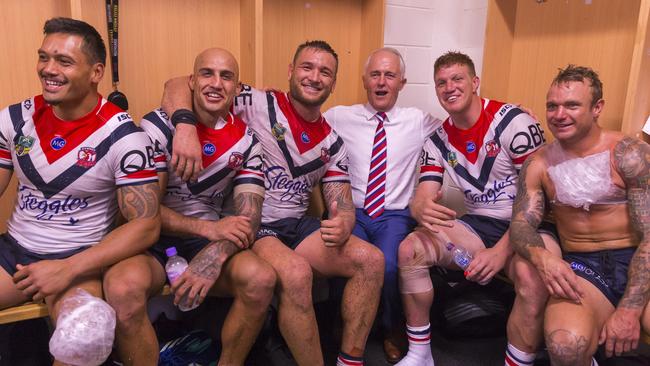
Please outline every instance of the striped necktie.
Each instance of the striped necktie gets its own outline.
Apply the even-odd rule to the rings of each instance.
[[[378,122],[374,138],[369,174],[366,193],[364,204],[364,209],[369,216],[374,219],[381,215],[384,211],[385,195],[386,168],[387,162],[387,150],[386,135],[383,124],[387,115],[383,112],[378,112],[375,116]]]

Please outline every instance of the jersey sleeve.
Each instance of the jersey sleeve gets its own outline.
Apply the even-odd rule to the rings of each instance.
[[[321,159],[327,162],[327,168],[322,179],[322,183],[338,182],[349,183],[350,181],[348,170],[349,161],[346,147],[342,140],[338,135],[336,140],[329,150],[325,148],[321,148]]]
[[[506,148],[508,154],[516,170],[519,171],[523,163],[529,156],[540,148],[546,142],[544,132],[540,123],[530,116],[523,112],[514,117],[509,125],[505,129],[501,137],[501,145]]]
[[[419,160],[419,182],[428,181],[435,181],[443,184],[444,167],[442,163],[442,157],[438,149],[431,140],[429,137],[425,143],[421,152]]]
[[[0,111],[0,168],[8,169],[9,170],[13,170],[13,164],[11,154],[11,138],[13,129],[13,125],[11,120],[9,114],[8,108],[3,109],[5,110]]]
[[[246,191],[252,191],[256,193],[259,192],[259,188],[264,189],[263,158],[262,147],[255,135],[251,135],[253,136],[250,148],[247,155],[243,163],[237,171],[234,178],[234,185],[242,189],[244,185],[252,185],[251,189]],[[252,133],[250,129],[248,129],[247,133]]]
[[[121,121],[121,125],[111,134],[112,143],[109,156],[114,175],[115,181],[117,186],[139,185],[158,181],[154,161],[154,150],[151,145],[151,141],[145,132],[129,118]]]
[[[232,108],[234,114],[243,120],[256,131],[261,127],[264,128],[261,124],[266,123],[268,124],[268,117],[266,113],[260,113],[268,106],[267,93],[263,91],[254,88],[246,84],[242,84],[242,88],[240,94],[236,96]]]
[[[173,134],[174,130],[166,115],[162,109],[157,109],[144,116],[140,124],[140,126],[150,138],[153,149],[153,156],[155,167],[157,172],[167,172],[168,167],[168,163],[171,158],[171,154]]]

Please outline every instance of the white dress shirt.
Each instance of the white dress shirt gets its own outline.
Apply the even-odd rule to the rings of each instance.
[[[416,108],[405,108],[396,106],[387,112],[387,119],[384,123],[387,141],[387,169],[385,197],[385,209],[390,210],[403,209],[407,207],[417,181],[417,173],[418,161],[425,139],[439,127],[442,121]],[[357,208],[363,208],[369,172],[374,136],[378,122],[374,116],[377,112],[373,107],[366,103],[349,106],[335,106],[324,113],[325,118],[343,140],[347,148],[349,159],[349,172],[352,189],[353,202]]]

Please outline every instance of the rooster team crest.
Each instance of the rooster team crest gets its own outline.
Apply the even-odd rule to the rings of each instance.
[[[89,168],[93,167],[96,163],[97,154],[95,149],[91,147],[82,147],[78,152],[78,159],[76,164],[80,166],[85,168]]]
[[[328,149],[324,147],[322,147],[321,150],[321,154],[320,158],[324,163],[328,163],[330,160],[330,154]]]
[[[229,168],[234,170],[239,168],[243,165],[244,161],[244,155],[238,152],[233,152],[229,158],[228,165]]]
[[[493,140],[486,142],[485,147],[486,155],[489,157],[496,157],[500,151],[500,147],[498,143],[494,140]]]
[[[272,127],[272,131],[271,131],[274,137],[279,141],[285,140],[284,139],[284,133],[286,132],[286,128],[281,124],[277,121]]]
[[[18,141],[15,147],[16,154],[17,156],[21,156],[25,155],[29,153],[34,143],[35,138],[28,136],[20,136]]]
[[[457,156],[455,152],[448,152],[447,156],[447,160],[451,167],[455,167],[458,163]]]

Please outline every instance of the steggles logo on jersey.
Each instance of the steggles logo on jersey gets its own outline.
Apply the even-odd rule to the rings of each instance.
[[[470,141],[466,142],[466,151],[469,153],[473,153],[476,149],[476,145],[473,141]]]
[[[228,165],[229,168],[234,170],[238,169],[243,165],[244,161],[244,155],[238,152],[233,152],[229,158]]]
[[[203,145],[203,154],[207,156],[212,156],[216,151],[216,146],[213,144],[209,142]]]
[[[93,167],[96,163],[97,154],[95,149],[91,147],[82,147],[78,152],[78,156],[77,165],[85,168],[89,168]]]
[[[30,192],[24,193],[27,190],[31,190],[27,187],[21,186],[19,190],[20,194],[18,200],[18,208],[24,211],[30,211],[34,213],[37,220],[51,220],[52,218],[60,213],[70,214],[75,211],[84,209],[88,207],[91,196],[83,197],[73,197],[72,195],[68,195],[65,199],[50,200],[39,197]]]
[[[308,197],[310,193],[310,189],[311,185],[307,182],[298,179],[292,180],[290,176],[286,172],[285,168],[281,166],[272,166],[265,170],[265,185],[267,190],[284,190],[280,195],[280,202],[292,201],[296,202],[296,197],[298,203],[302,204],[308,201]],[[298,177],[304,179],[305,177]]]
[[[330,154],[328,149],[324,147],[322,147],[321,150],[321,154],[320,158],[324,163],[328,163],[330,160]]]
[[[310,143],[311,140],[310,139],[307,133],[306,132],[302,132],[301,135],[301,139],[303,143]]]
[[[272,131],[271,131],[276,140],[280,141],[284,140],[284,135],[287,129],[278,122],[276,122],[272,127]]]
[[[25,109],[30,110],[33,105],[31,99],[28,99],[24,101],[23,105]]]
[[[15,147],[16,154],[17,156],[21,156],[25,155],[29,153],[33,145],[35,140],[33,137],[27,136],[20,136],[18,141]]]
[[[55,136],[50,142],[50,146],[55,150],[59,150],[63,148],[66,144],[67,143],[65,139],[59,136]]]
[[[448,152],[447,157],[447,161],[450,165],[451,167],[455,167],[458,163],[457,156],[455,152]]]
[[[496,157],[500,151],[500,147],[498,143],[494,140],[489,140],[485,145],[485,150],[488,157]]]

